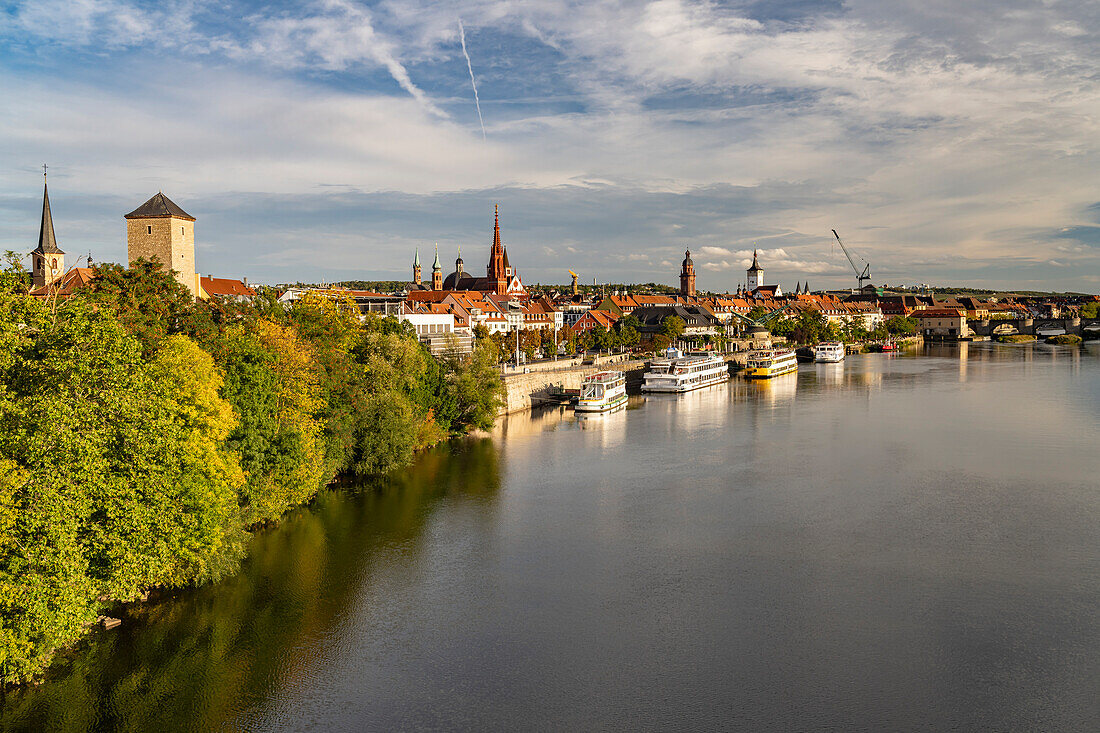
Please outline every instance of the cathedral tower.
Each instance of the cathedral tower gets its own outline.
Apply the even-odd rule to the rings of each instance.
[[[64,274],[64,254],[57,246],[45,177],[45,165],[44,167],[44,192],[40,230],[38,245],[32,252],[32,280],[34,288],[40,288],[53,283]]]
[[[421,263],[420,262],[418,247],[417,246],[415,253],[413,268],[413,283],[416,285],[420,285],[422,281]]]
[[[194,218],[185,212],[162,193],[159,193],[125,216],[127,227],[128,262],[132,266],[137,259],[158,260],[164,270],[174,271],[176,280],[189,289],[194,296],[198,293],[194,251]]]
[[[696,293],[695,283],[696,278],[693,261],[690,255],[690,250],[686,250],[684,259],[682,263],[682,269],[680,275],[680,289],[681,295],[688,297],[694,297]]]

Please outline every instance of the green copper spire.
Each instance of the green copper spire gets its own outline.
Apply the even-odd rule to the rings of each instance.
[[[433,271],[441,271],[441,264],[439,259],[438,250],[438,245],[436,242],[435,249],[435,259],[433,265]]]
[[[418,247],[417,247],[415,251],[414,265],[415,267],[419,267],[421,263],[420,262]]]

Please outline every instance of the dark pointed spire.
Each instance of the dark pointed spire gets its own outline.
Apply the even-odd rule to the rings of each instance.
[[[45,254],[64,254],[57,246],[48,194],[48,188],[46,182],[46,167],[44,164],[44,189],[39,241],[35,252]]]
[[[757,256],[757,251],[758,250],[754,249],[753,261],[751,267],[747,270],[751,272],[754,271],[760,271],[762,268],[758,265]]]

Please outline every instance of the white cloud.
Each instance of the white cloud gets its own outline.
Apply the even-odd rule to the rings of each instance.
[[[670,0],[635,4],[461,0],[443,7],[421,0],[365,6],[352,0],[327,0],[216,28],[200,19],[235,11],[231,6],[185,3],[160,6],[110,0],[42,1],[18,5],[4,39],[43,39],[42,55],[77,45],[108,60],[124,44],[141,62],[177,69],[168,80],[126,75],[126,84],[108,83],[109,63],[97,76],[0,73],[3,165],[15,172],[45,158],[86,191],[134,194],[162,185],[197,195],[236,191],[307,195],[323,183],[341,184],[349,191],[399,191],[416,195],[469,190],[544,190],[585,184],[595,205],[613,194],[671,193],[691,197],[720,182],[758,194],[709,212],[705,225],[671,204],[638,250],[684,241],[709,273],[741,270],[752,243],[783,235],[786,249],[766,251],[770,269],[849,278],[841,253],[828,249],[831,227],[879,273],[902,273],[914,281],[959,263],[1015,262],[1018,273],[1056,257],[1079,271],[1098,265],[1096,249],[1075,246],[1046,233],[1087,223],[1100,152],[1100,57],[1094,52],[1098,18],[1079,2],[1044,3],[1008,11],[992,2],[957,4],[949,12],[901,0],[849,0],[842,12],[785,23],[762,21],[729,4]],[[465,69],[457,50],[457,16],[500,31],[499,68],[477,69],[488,101],[508,96],[518,75],[546,75],[577,103],[568,109],[496,118],[490,143],[482,144],[475,125],[448,119],[448,86],[409,69]],[[318,71],[354,75],[385,68],[404,94],[352,91],[311,78]],[[520,33],[555,50],[558,66],[551,70],[526,66],[522,49],[510,49],[509,33]],[[24,190],[22,173],[0,176],[3,193]],[[599,239],[577,230],[570,241]]]

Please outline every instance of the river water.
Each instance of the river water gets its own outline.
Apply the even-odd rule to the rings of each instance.
[[[837,729],[1096,730],[1100,705],[1100,344],[1079,347],[979,344],[933,347],[906,355],[856,355],[840,365],[801,365],[799,373],[761,384],[738,380],[683,396],[634,397],[625,412],[580,422],[564,408],[508,419],[491,438],[465,440],[425,453],[407,472],[383,485],[332,490],[253,542],[251,557],[237,577],[131,609],[118,630],[99,632],[57,664],[44,685],[6,694],[1,720],[4,730],[582,730]]]

